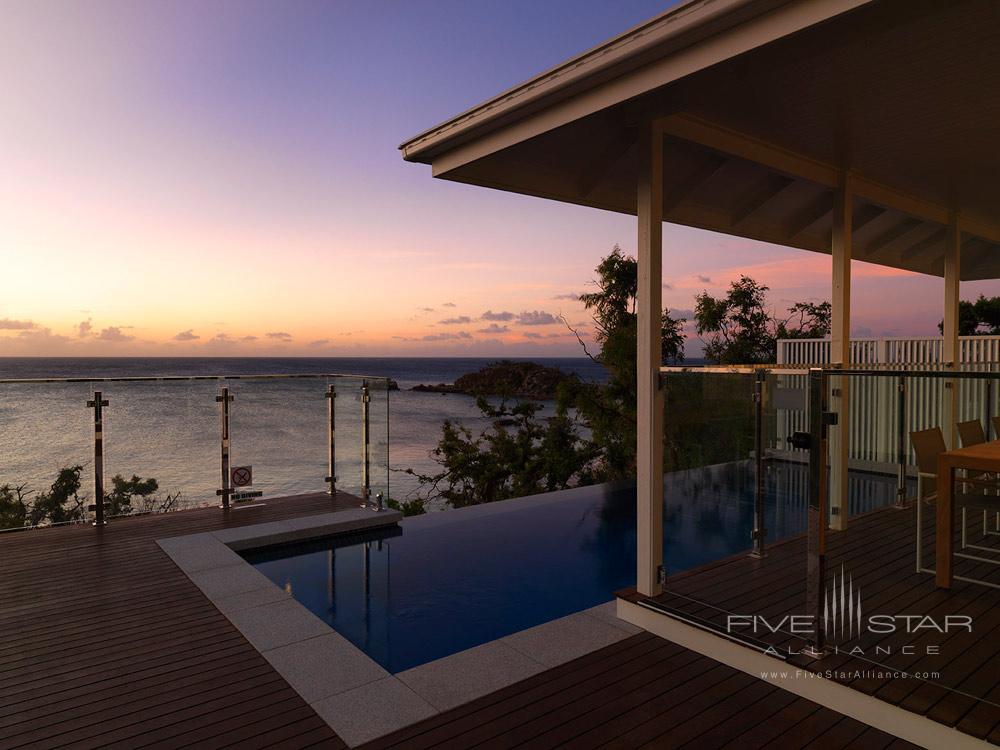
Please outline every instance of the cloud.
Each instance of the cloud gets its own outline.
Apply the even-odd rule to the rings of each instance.
[[[575,293],[567,293],[563,294],[559,294],[552,297],[553,300],[564,300],[579,301],[580,294]]]
[[[19,331],[30,330],[38,330],[39,328],[38,324],[29,320],[24,320],[6,319],[0,319],[0,330],[15,330]]]
[[[309,342],[308,347],[321,347],[330,344],[330,339],[322,338],[324,339],[320,339],[314,340]]]
[[[233,339],[229,335],[223,332],[220,332],[210,339],[209,339],[207,343],[222,344],[233,344]]]
[[[458,306],[455,303],[451,302],[447,302],[442,304],[442,307],[450,308],[454,308]]]
[[[674,289],[673,285],[667,282],[662,282],[662,289],[667,290],[669,291]]]
[[[176,334],[173,338],[173,340],[182,342],[187,341],[191,341],[196,340],[201,338],[200,336],[194,333],[192,329],[187,329]]]
[[[283,342],[291,341],[292,337],[289,333],[281,331],[277,332],[267,332],[265,337]]]
[[[705,284],[709,284],[713,283],[711,278],[706,275],[698,274],[696,277],[699,282]]]
[[[535,310],[537,311],[524,311],[517,316],[517,323],[520,325],[533,326],[554,324],[560,322],[557,317],[547,312]]]
[[[468,340],[473,338],[467,331],[452,332],[433,334],[429,334],[421,337],[421,340],[428,342],[450,340]]]
[[[241,338],[240,341],[245,342],[251,342],[255,341],[259,338],[258,337],[254,335],[246,335]],[[219,335],[223,335],[225,334],[221,334]]]
[[[97,340],[120,343],[132,341],[135,337],[122,332],[122,327],[116,326],[112,326],[102,329],[97,336]]]
[[[525,338],[533,340],[545,339],[560,338],[565,334],[555,333],[549,333],[545,334],[534,332],[525,332],[522,334]]]
[[[436,308],[428,307],[421,307],[416,309],[421,312],[428,313],[434,312]]]
[[[456,316],[458,317],[447,318],[439,321],[440,324],[445,325],[463,325],[468,324],[472,322],[470,317],[466,316]]]
[[[491,321],[508,321],[512,320],[516,317],[514,313],[505,311],[495,313],[490,310],[488,310],[480,316],[480,320]]]
[[[91,319],[88,319],[79,323],[77,327],[77,334],[79,338],[86,338],[91,334],[93,326],[92,325]]]
[[[433,342],[459,340],[472,340],[473,338],[467,331],[459,331],[457,332],[444,332],[432,334],[428,334],[421,337],[410,337],[398,335],[392,336],[392,339],[406,342]]]
[[[477,333],[490,334],[500,334],[507,333],[511,330],[506,325],[502,326],[492,322],[488,327],[478,330]]]
[[[690,321],[694,319],[695,315],[694,310],[683,308],[668,308],[668,312],[671,317],[676,320],[679,319],[684,319]]]

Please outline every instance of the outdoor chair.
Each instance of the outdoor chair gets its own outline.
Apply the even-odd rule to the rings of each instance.
[[[947,450],[941,429],[936,427],[911,433],[910,438],[917,460],[918,476],[917,493],[916,572],[933,573],[932,569],[924,568],[922,558],[923,504],[930,504],[937,500],[937,465],[940,454]],[[969,508],[984,511],[984,517],[987,512],[1000,512],[1000,497],[986,492],[995,492],[996,483],[964,477],[956,477],[952,495],[953,504],[961,513],[961,549],[971,548],[1000,553],[1000,549],[967,544],[967,513]],[[1000,565],[1000,560],[956,551],[955,556]]]
[[[957,428],[962,447],[966,447],[981,444],[986,442],[986,436],[981,422],[977,419],[958,423]]]
[[[993,427],[993,431],[999,440],[1000,438],[1000,415],[991,417],[991,422]]]
[[[958,423],[957,428],[962,447],[966,447],[985,443],[987,439],[981,420],[976,419]],[[1000,514],[996,514],[995,519],[996,530],[989,529],[988,516],[988,511],[983,509],[983,521],[982,532],[984,536],[1000,536]],[[989,475],[982,472],[968,472],[966,476],[972,479],[985,479],[996,483],[998,478],[994,475]],[[979,549],[993,549],[971,544],[967,546]],[[995,491],[1000,495],[1000,487]]]

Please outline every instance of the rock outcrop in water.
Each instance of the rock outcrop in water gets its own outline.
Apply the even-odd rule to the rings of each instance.
[[[420,385],[413,387],[413,391],[477,396],[502,395],[513,397],[533,399],[554,399],[559,384],[576,377],[567,374],[556,368],[544,366],[533,362],[500,361],[490,364],[476,372],[466,374],[457,379],[454,384]]]

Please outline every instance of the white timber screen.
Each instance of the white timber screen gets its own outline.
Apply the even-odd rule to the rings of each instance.
[[[897,461],[898,427],[898,376],[854,376],[849,379],[850,420],[850,460],[856,468],[893,471]],[[933,370],[941,368],[942,337],[919,337],[915,338],[868,338],[851,340],[852,369]],[[945,379],[912,376],[905,378],[905,433],[938,426],[943,428]],[[999,380],[955,380],[958,390],[956,421],[980,419],[989,438],[991,434],[990,416],[998,414]],[[806,375],[778,375],[778,389],[799,394],[796,398],[780,398],[776,404],[778,450],[784,449],[785,439],[794,432],[808,430],[808,416],[805,406]],[[777,347],[777,368],[821,366],[830,363],[830,339],[781,339]],[[966,371],[1000,372],[1000,336],[969,336],[960,338],[960,369]],[[782,408],[793,403],[801,403],[803,408]]]

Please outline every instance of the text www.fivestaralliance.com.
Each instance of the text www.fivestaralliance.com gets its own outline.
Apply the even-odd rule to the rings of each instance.
[[[805,678],[834,679],[838,680],[851,679],[939,679],[939,672],[907,672],[885,669],[874,668],[863,670],[829,670],[814,672],[806,670],[783,670],[765,671],[760,673],[761,679],[768,680],[798,678]]]

